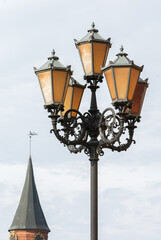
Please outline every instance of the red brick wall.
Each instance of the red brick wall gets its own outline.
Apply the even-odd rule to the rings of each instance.
[[[48,231],[36,230],[13,230],[15,231],[10,231],[10,233],[16,233],[16,234],[18,238],[18,240],[33,240],[36,233],[40,233],[43,234],[44,238],[44,240],[47,240],[48,238]]]

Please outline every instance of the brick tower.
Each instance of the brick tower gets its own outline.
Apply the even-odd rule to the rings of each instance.
[[[9,229],[10,235],[10,240],[47,240],[48,238],[48,234],[50,231],[46,221],[40,204],[38,195],[35,183],[33,169],[31,157],[30,156],[29,160],[26,177],[25,182],[20,201],[11,226]]]

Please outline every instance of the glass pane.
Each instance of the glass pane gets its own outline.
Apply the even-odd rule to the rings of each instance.
[[[116,67],[115,69],[114,67],[114,72],[116,85],[117,91],[118,99],[126,100],[127,94],[128,83],[129,75],[129,68],[127,67]]]
[[[70,86],[68,86],[67,92],[64,103],[64,111],[62,113],[63,117],[65,113],[65,112],[71,108],[71,104],[72,92],[72,87]]]
[[[67,92],[70,78],[71,76],[72,75],[68,73],[67,79],[64,91],[63,101],[62,102],[64,103]]]
[[[94,73],[101,73],[101,68],[103,65],[104,58],[106,53],[106,46],[108,46],[104,43],[95,43],[94,41],[93,46],[93,51],[94,67]]]
[[[135,93],[134,94],[132,106],[131,111],[132,114],[135,114],[140,115],[141,110],[145,94],[146,90],[145,84],[139,83],[138,83],[136,87]]]
[[[59,103],[63,101],[62,100],[63,95],[66,82],[67,72],[63,71],[60,71],[56,70],[58,71],[53,71],[53,87],[54,97],[54,101],[55,103]]]
[[[105,70],[105,74],[104,72],[106,80],[108,85],[112,100],[115,100],[116,99],[116,95],[115,90],[113,78],[112,69],[110,69],[106,71]]]
[[[104,67],[106,63],[109,51],[110,47],[108,46],[107,45],[106,54],[105,52],[105,57],[102,67]]]
[[[47,72],[42,72],[38,73],[38,76],[39,80],[43,95],[45,103],[47,104],[52,103],[52,93],[51,89],[52,91],[51,82],[51,72],[49,71],[45,71]]]
[[[133,69],[131,70],[130,83],[129,88],[128,99],[131,100],[132,100],[136,85],[140,74],[140,71],[135,69]]]
[[[91,57],[92,59],[91,52],[91,43],[89,43],[85,44],[79,45],[79,50],[81,58],[84,68],[86,74],[92,73],[92,66]]]
[[[82,88],[81,88],[74,86],[73,99],[72,105],[72,109],[78,110],[80,105],[81,100],[84,89]],[[72,112],[72,116],[75,117],[76,115],[76,113]]]

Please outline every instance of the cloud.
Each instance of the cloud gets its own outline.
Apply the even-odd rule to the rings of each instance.
[[[130,165],[118,165],[114,163],[106,163],[101,166],[99,172],[99,195],[100,203],[101,225],[101,230],[103,234],[120,234],[131,233],[143,234],[146,230],[146,234],[152,234],[160,231],[161,215],[160,217],[161,206],[160,201],[156,201],[156,199],[161,198],[161,191],[159,187],[161,184],[161,178],[160,174],[161,170],[161,165],[155,164],[147,165],[147,166],[135,164]],[[54,164],[52,168],[34,166],[36,183],[40,198],[40,200],[45,207],[48,216],[48,212],[53,211],[55,216],[61,219],[66,218],[66,214],[72,218],[74,218],[72,208],[74,211],[78,199],[89,201],[89,177],[87,168],[83,163],[76,167],[70,164]],[[18,205],[26,171],[26,166],[22,165],[10,165],[0,164],[2,171],[0,178],[0,187],[3,182],[3,189],[0,207],[2,209],[8,206]],[[88,225],[89,222],[87,216],[83,215],[77,218],[75,224]],[[110,215],[111,222],[104,221],[108,212]],[[65,213],[65,202],[69,206]],[[84,200],[82,199],[82,195],[86,196]],[[79,211],[77,208],[77,214]]]

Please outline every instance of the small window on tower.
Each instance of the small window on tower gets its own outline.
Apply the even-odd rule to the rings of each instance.
[[[10,238],[8,239],[13,240],[17,240],[18,239],[16,233],[11,233],[10,236]]]
[[[43,234],[41,233],[36,233],[34,239],[35,240],[45,240],[45,238]]]

